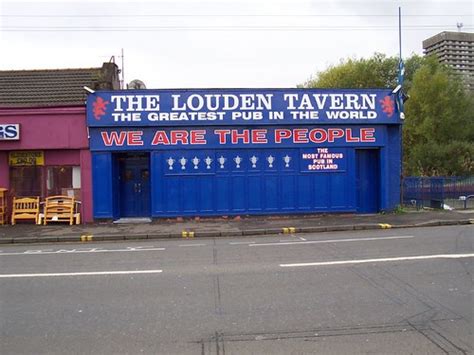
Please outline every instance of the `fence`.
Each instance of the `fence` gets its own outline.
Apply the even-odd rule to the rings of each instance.
[[[403,205],[412,206],[419,208],[427,207],[436,208],[453,208],[457,209],[470,208],[474,208],[474,176],[469,177],[405,177],[403,180]],[[462,200],[462,196],[473,196],[466,200]]]

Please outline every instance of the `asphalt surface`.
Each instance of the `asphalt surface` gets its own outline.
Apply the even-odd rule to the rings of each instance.
[[[112,243],[25,245],[7,244],[0,246],[0,326],[1,332],[0,353],[5,354],[346,354],[468,354],[474,352],[472,340],[473,245],[474,225],[453,225],[441,227],[351,231],[226,238],[208,238],[129,241]]]
[[[115,223],[110,222],[69,226],[63,223],[51,224],[44,226],[26,222],[14,226],[6,225],[0,226],[0,244],[19,243],[87,242],[96,241],[113,241],[142,239],[147,240],[175,238],[226,237],[264,235],[272,235],[284,233],[309,233],[333,231],[365,230],[391,228],[469,224],[474,222],[474,210],[445,211],[435,210],[409,210],[405,213],[371,214],[367,215],[347,214],[324,214],[279,216],[254,216],[184,219],[157,219],[148,224],[138,220],[133,223]]]

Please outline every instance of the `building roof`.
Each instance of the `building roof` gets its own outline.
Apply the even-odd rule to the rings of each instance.
[[[427,39],[422,42],[423,49],[430,49],[428,48],[435,45],[438,43],[445,41],[468,42],[465,44],[474,42],[474,33],[462,32],[455,32],[445,31],[437,34]]]
[[[118,70],[115,64],[111,63],[104,63],[103,67],[93,68],[63,69],[29,70],[14,70],[0,71],[0,107],[21,107],[44,106],[60,106],[83,105],[85,104],[87,92],[83,88],[85,85],[93,89],[118,89]]]

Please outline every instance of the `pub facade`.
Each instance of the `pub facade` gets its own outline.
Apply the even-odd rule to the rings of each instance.
[[[287,89],[185,89],[179,90],[150,90],[96,91],[87,97],[87,120],[91,161],[94,219],[113,219],[141,217],[158,218],[165,217],[321,213],[372,213],[394,209],[400,201],[401,144],[401,121],[392,91],[388,89],[355,90]]]

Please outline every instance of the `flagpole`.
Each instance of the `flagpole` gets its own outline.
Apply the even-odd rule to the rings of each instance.
[[[400,197],[399,195],[400,201],[400,206],[403,206],[404,201],[403,200],[404,195],[403,180],[404,176],[403,165],[404,156],[403,141],[403,125],[399,125],[400,147]],[[399,6],[399,34],[398,32],[399,38],[399,63],[402,63],[402,48],[401,25],[401,6]],[[399,66],[399,79],[400,77],[400,64]]]
[[[401,7],[399,7],[399,55],[401,61],[402,59],[402,45],[401,28]]]

